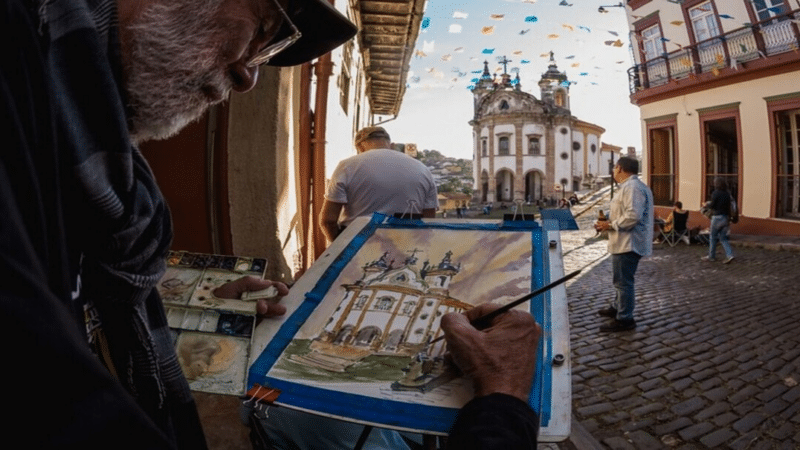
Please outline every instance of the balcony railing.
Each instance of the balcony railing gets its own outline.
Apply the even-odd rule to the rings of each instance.
[[[800,8],[773,18],[714,37],[663,55],[628,69],[629,87],[632,94],[644,89],[660,86],[675,80],[692,77],[698,74],[717,71],[729,67],[735,68],[741,63],[790,51],[800,51]]]

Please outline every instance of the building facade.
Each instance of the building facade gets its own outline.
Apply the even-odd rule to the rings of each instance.
[[[631,101],[640,108],[642,121],[644,177],[653,190],[657,210],[663,217],[672,203],[679,200],[691,211],[690,226],[707,226],[707,221],[697,212],[702,202],[709,199],[715,177],[725,178],[739,206],[741,219],[731,228],[734,234],[800,235],[800,27],[800,3],[796,0],[628,0],[626,6],[636,65],[629,70]]]
[[[596,187],[601,176],[609,173],[603,162],[601,135],[606,130],[597,125],[582,121],[570,114],[569,82],[566,73],[559,71],[551,51],[549,67],[539,81],[540,99],[522,90],[518,73],[514,80],[506,71],[498,79],[490,75],[486,61],[481,77],[472,90],[474,101],[474,116],[470,123],[473,128],[474,150],[473,154],[474,202],[510,202],[519,200],[529,202],[559,198],[568,193]]]
[[[311,348],[316,351],[342,357],[364,349],[365,353],[403,356],[412,356],[424,351],[431,358],[442,357],[445,350],[444,342],[440,341],[431,346],[430,342],[440,336],[439,322],[443,315],[452,312],[463,312],[472,306],[449,296],[449,283],[460,272],[461,266],[451,261],[452,252],[447,252],[438,264],[431,265],[426,261],[420,268],[414,251],[400,266],[394,266],[387,253],[376,260],[364,266],[362,278],[350,284],[344,285],[345,295]]]

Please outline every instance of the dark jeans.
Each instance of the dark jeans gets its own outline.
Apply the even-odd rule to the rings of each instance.
[[[642,256],[634,252],[626,252],[628,253],[614,254],[611,255],[613,272],[613,284],[616,291],[616,295],[613,304],[617,311],[616,320],[632,320],[635,306],[634,276]]]

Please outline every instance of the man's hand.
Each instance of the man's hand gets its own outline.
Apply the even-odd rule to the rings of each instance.
[[[463,314],[451,313],[442,317],[441,324],[453,361],[465,374],[473,380],[476,397],[484,396],[494,393],[502,393],[514,396],[527,402],[532,384],[536,365],[536,355],[541,329],[534,319],[529,313],[518,310],[511,310],[495,318],[489,328],[478,330],[473,327],[470,322],[502,306],[490,303],[480,305]]]
[[[261,299],[257,300],[256,311],[259,316],[266,317],[270,317],[283,315],[286,311],[285,306],[278,304],[279,298],[288,294],[288,288],[284,283],[261,279],[253,276],[246,276],[225,284],[217,288],[213,291],[213,295],[220,298],[239,299],[243,293],[262,290],[273,286],[277,291],[277,296],[271,299]]]
[[[599,233],[607,230],[611,228],[610,222],[607,220],[597,220],[594,225],[594,229]]]

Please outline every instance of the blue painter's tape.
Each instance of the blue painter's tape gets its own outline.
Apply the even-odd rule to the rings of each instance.
[[[415,404],[375,398],[319,388],[266,376],[303,324],[318,306],[340,273],[364,245],[377,229],[412,229],[416,228],[461,230],[514,231],[530,230],[531,240],[531,291],[549,283],[549,266],[543,230],[536,221],[510,221],[499,223],[426,223],[418,220],[400,219],[376,213],[371,219],[336,258],[320,278],[312,290],[306,294],[303,302],[284,324],[249,370],[248,388],[255,383],[281,390],[280,402],[285,404],[360,421],[384,424],[397,427],[447,433],[455,419],[459,409]],[[549,292],[545,301],[531,302],[530,310],[544,330],[537,354],[537,366],[529,404],[540,416],[541,424],[546,425],[551,415],[550,389],[551,361],[547,361],[552,350],[552,345],[546,337],[550,336]]]
[[[280,401],[283,403],[358,420],[398,427],[435,432],[447,433],[456,419],[458,409],[414,404],[387,400],[311,387],[290,382],[280,379],[268,377],[267,382],[269,387],[281,390]]]

